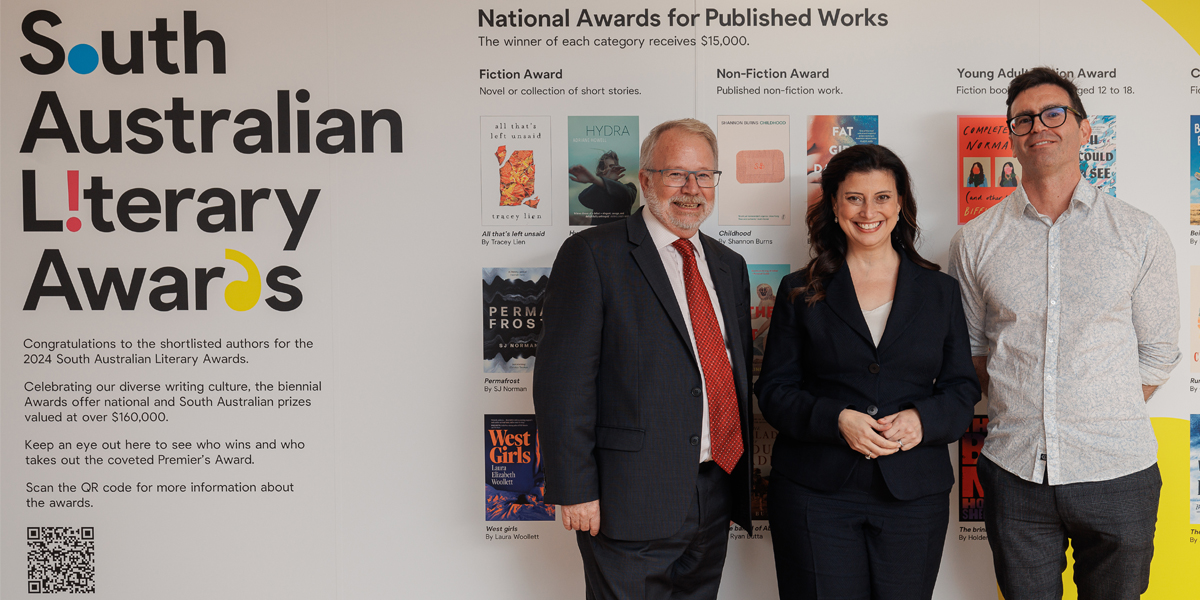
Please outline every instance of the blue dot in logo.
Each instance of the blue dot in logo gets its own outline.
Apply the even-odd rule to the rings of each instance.
[[[92,72],[97,68],[99,61],[99,57],[97,52],[92,46],[85,44],[78,44],[71,49],[68,54],[68,63],[72,70],[80,74],[87,74]]]

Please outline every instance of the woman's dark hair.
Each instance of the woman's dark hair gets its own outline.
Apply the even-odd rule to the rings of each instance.
[[[968,185],[979,187],[984,185],[986,183],[985,176],[982,164],[979,162],[975,162],[971,168],[968,179]],[[978,167],[978,172],[976,171],[976,167]]]
[[[847,247],[846,235],[835,221],[834,205],[840,185],[850,174],[883,171],[891,173],[894,179],[900,207],[899,216],[891,235],[892,247],[920,266],[932,270],[941,270],[938,265],[920,256],[914,247],[920,233],[917,223],[916,204],[908,171],[902,161],[888,148],[877,145],[856,145],[842,150],[833,156],[821,176],[822,195],[819,201],[809,206],[806,218],[809,234],[810,252],[814,258],[799,272],[805,275],[805,286],[792,289],[788,299],[794,302],[798,296],[803,295],[807,304],[811,306],[824,298],[827,284],[845,262]]]
[[[1015,170],[1012,161],[1006,161],[1002,167],[1000,176],[996,186],[999,187],[1016,187],[1017,181]]]

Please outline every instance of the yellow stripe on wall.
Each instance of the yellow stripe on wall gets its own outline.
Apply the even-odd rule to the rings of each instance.
[[[1200,529],[1200,524],[1191,526],[1189,509],[1190,495],[1189,449],[1190,445],[1190,422],[1184,419],[1160,417],[1151,419],[1159,445],[1158,464],[1163,479],[1155,538],[1155,552],[1151,567],[1151,584],[1141,600],[1176,600],[1196,597],[1195,569],[1200,563],[1200,535],[1191,532]],[[1068,565],[1063,574],[1064,600],[1076,600],[1078,595],[1073,579],[1073,565],[1072,550],[1067,549]],[[1161,2],[1165,4],[1184,4],[1181,2]],[[998,599],[1005,600],[998,591]]]

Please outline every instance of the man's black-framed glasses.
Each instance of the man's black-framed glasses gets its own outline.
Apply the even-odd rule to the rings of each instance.
[[[698,187],[705,188],[713,188],[717,186],[722,172],[718,170],[695,170],[695,171],[676,169],[645,169],[647,172],[658,173],[662,176],[664,183],[669,187],[681,188],[686,185],[689,177],[694,176]]]
[[[1082,118],[1081,114],[1069,106],[1056,106],[1045,109],[1038,115],[1018,115],[1008,120],[1008,125],[1013,135],[1022,136],[1029,134],[1032,130],[1035,117],[1041,120],[1044,126],[1048,128],[1056,128],[1062,126],[1066,121],[1068,112]]]

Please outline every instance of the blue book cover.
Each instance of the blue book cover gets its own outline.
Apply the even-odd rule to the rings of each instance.
[[[532,372],[535,363],[536,349],[542,326],[542,308],[551,268],[484,268],[482,272],[483,282],[483,360],[485,373],[511,373]]]
[[[597,225],[626,218],[639,207],[638,179],[640,144],[638,116],[568,116],[568,168],[569,226]]]
[[[1200,414],[1190,414],[1190,458],[1189,462],[1190,478],[1190,524],[1195,525],[1200,525]]]
[[[536,521],[555,520],[555,507],[544,502],[545,477],[537,435],[535,416],[530,414],[485,414],[484,448],[485,456],[485,513],[487,521]]]
[[[1190,164],[1189,176],[1190,186],[1190,225],[1200,225],[1200,115],[1191,115],[1190,120],[1189,150]]]
[[[1080,149],[1080,170],[1085,179],[1102,191],[1115,197],[1117,193],[1116,181],[1117,171],[1116,115],[1091,115],[1089,119],[1092,129],[1091,136]]]

